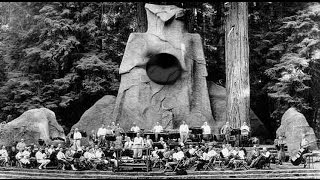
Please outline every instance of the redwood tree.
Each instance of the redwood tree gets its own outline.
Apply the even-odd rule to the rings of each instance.
[[[226,18],[225,34],[225,38],[226,68],[226,79],[227,101],[226,120],[230,122],[231,126],[234,128],[240,128],[243,122],[248,122],[249,125],[250,123],[249,117],[250,103],[249,64],[249,54],[248,31],[248,2],[230,2],[230,8]]]

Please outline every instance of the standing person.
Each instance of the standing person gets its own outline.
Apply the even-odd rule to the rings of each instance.
[[[180,138],[183,143],[186,142],[187,138],[188,140],[189,128],[185,121],[184,120],[180,126],[179,130],[180,136]]]
[[[76,149],[77,150],[81,148],[81,142],[82,134],[80,132],[78,128],[75,128],[73,136],[74,144],[74,146]]]
[[[41,165],[37,168],[42,169],[42,167],[46,168],[46,166],[50,163],[50,159],[47,159],[47,155],[46,154],[42,148],[40,148],[36,153],[35,155],[37,162]]]
[[[99,146],[103,146],[105,141],[105,137],[107,132],[107,129],[106,129],[104,124],[103,123],[99,129],[98,128],[97,134],[98,140],[98,144]]]
[[[19,143],[18,141],[18,145],[17,143],[16,148],[18,151],[23,150],[21,151],[25,150],[26,146],[25,141],[24,143],[24,139],[21,139]]]
[[[155,133],[155,141],[158,141],[158,137],[159,133],[161,133],[163,131],[163,127],[158,123],[160,122],[156,122],[156,124],[153,128],[153,132]]]
[[[210,139],[211,133],[211,129],[209,125],[208,126],[207,122],[204,122],[204,123],[201,127],[203,131],[202,132],[203,139],[206,141],[209,141]]]
[[[284,148],[285,144],[285,137],[281,135],[280,135],[276,141],[276,143],[275,144],[278,151],[277,154],[278,164],[282,165],[282,163],[285,159],[285,152]]]
[[[117,127],[115,124],[115,122],[111,122],[111,126],[110,124],[111,129],[115,135],[115,130]]]
[[[142,157],[142,149],[144,146],[144,141],[139,132],[138,132],[136,137],[134,138],[133,145],[133,158],[138,158]]]
[[[136,133],[140,132],[140,128],[137,126],[135,122],[134,122],[132,127],[131,127],[130,131],[132,131]]]
[[[121,128],[119,123],[117,123],[117,125],[114,131],[114,132],[117,137],[120,133],[121,136],[121,133],[125,133],[124,132],[123,128]]]
[[[225,138],[225,141],[228,145],[230,141],[230,139],[232,128],[229,123],[228,120],[225,125],[221,128],[220,134],[223,134]]]

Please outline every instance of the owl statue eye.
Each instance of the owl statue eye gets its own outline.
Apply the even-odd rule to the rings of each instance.
[[[179,78],[181,76],[182,70],[179,60],[174,56],[170,54],[165,53],[161,53],[151,56],[151,57],[146,66],[146,71],[149,78],[154,82],[158,84],[165,85],[167,85],[174,84]]]

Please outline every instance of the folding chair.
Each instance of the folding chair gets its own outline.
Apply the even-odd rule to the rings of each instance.
[[[245,168],[247,171],[249,168],[247,164],[246,160],[242,159],[235,159],[234,161],[235,169],[233,170],[238,170],[242,168]]]
[[[183,166],[185,162],[184,163],[185,158],[184,158],[180,160],[178,160],[177,164],[174,169],[173,172],[176,172],[177,168],[179,168],[183,167]]]
[[[211,157],[208,163],[204,165],[204,171],[207,171],[208,169],[215,170],[215,165],[216,157]]]

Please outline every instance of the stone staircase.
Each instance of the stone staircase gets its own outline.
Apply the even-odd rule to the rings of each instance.
[[[189,175],[176,175],[175,172],[168,172],[164,173],[163,171],[139,172],[123,172],[101,171],[70,171],[52,170],[44,169],[42,170],[34,169],[3,168],[0,171],[0,179],[7,179],[11,178],[18,179],[169,179],[218,179],[262,179],[260,178],[269,179],[320,179],[320,169],[276,169],[254,170],[246,170],[232,171],[228,170],[222,171],[187,171]]]

